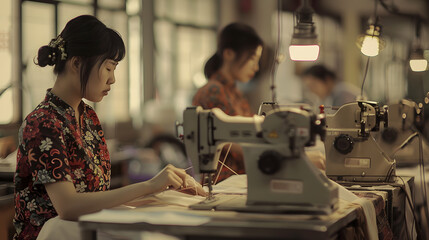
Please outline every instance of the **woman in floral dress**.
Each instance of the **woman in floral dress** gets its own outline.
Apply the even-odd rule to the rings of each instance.
[[[219,35],[217,52],[207,61],[204,70],[208,83],[198,90],[193,99],[192,105],[197,106],[201,106],[205,109],[219,108],[228,115],[233,116],[237,115],[250,117],[254,114],[250,109],[248,101],[236,86],[236,82],[241,82],[245,83],[252,79],[259,68],[259,60],[261,56],[263,47],[263,42],[254,29],[247,25],[239,23],[232,23],[225,27]],[[222,152],[218,166],[217,173],[215,177],[215,183],[223,180],[234,174],[245,174],[245,169],[242,151],[239,145],[235,144],[230,144],[225,146]]]
[[[14,223],[16,230],[15,239],[35,239],[46,221],[56,216],[66,220],[76,220],[79,216],[116,206],[142,196],[162,191],[169,187],[176,189],[186,185],[187,176],[184,170],[170,165],[149,181],[138,183],[109,191],[111,168],[109,154],[100,122],[94,110],[82,101],[82,98],[98,103],[107,95],[115,81],[114,72],[118,63],[125,55],[125,47],[123,41],[117,32],[107,27],[95,17],[84,14],[69,21],[59,36],[52,40],[48,45],[40,47],[37,58],[37,63],[40,67],[53,66],[57,77],[53,89],[48,89],[45,98],[25,119],[19,131],[19,142],[15,180],[15,212]],[[205,195],[203,189],[198,189],[198,194]]]

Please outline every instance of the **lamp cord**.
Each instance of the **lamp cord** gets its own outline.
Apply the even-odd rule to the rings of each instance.
[[[279,62],[279,50],[281,45],[282,39],[282,19],[281,15],[282,7],[282,1],[278,0],[277,9],[277,41],[274,56],[273,62],[271,70],[271,88],[270,86],[272,97],[272,102],[275,103],[277,99],[276,100],[276,95],[275,88],[276,90],[275,82],[275,78],[276,72]]]
[[[370,56],[369,58],[368,56],[365,70],[364,77],[362,82],[361,91],[361,97],[363,100],[363,92],[364,86],[368,71],[370,60]]]

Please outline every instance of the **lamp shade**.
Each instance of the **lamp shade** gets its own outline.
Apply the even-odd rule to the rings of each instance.
[[[419,72],[426,71],[428,63],[426,59],[424,57],[423,50],[419,47],[417,47],[412,53],[410,57],[410,61],[409,62],[411,70],[415,72]]]
[[[290,45],[289,48],[289,52],[291,60],[296,61],[315,61],[318,59],[319,53],[319,45]]]
[[[296,61],[314,61],[318,59],[319,53],[320,48],[318,43],[317,36],[313,22],[305,23],[298,23],[294,28],[294,34],[293,32],[291,43],[289,47],[289,52],[291,60]]]
[[[426,71],[428,63],[426,59],[410,59],[409,63],[412,70],[412,71],[417,72],[419,72]]]

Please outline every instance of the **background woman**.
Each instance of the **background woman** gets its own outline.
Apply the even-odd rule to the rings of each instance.
[[[236,86],[237,81],[245,83],[252,79],[259,68],[259,62],[263,48],[263,42],[254,29],[247,25],[239,23],[232,23],[225,27],[220,33],[218,40],[218,45],[216,53],[207,61],[204,70],[208,83],[199,89],[193,99],[192,105],[197,106],[201,106],[205,109],[219,108],[227,114],[233,116],[237,115],[244,116],[251,116],[254,114],[250,109],[248,101]],[[224,146],[220,159],[227,167],[223,167],[223,164],[218,164],[218,174],[215,178],[215,182],[222,181],[235,173],[240,174],[245,173],[244,163],[241,148],[236,144],[233,144]]]

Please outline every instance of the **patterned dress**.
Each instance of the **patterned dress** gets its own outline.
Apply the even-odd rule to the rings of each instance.
[[[48,195],[44,184],[62,181],[69,181],[73,183],[77,192],[88,192],[105,191],[109,189],[111,168],[109,154],[102,129],[98,118],[94,110],[82,101],[79,106],[81,113],[80,120],[81,124],[79,130],[73,108],[48,90],[45,100],[41,103],[26,117],[19,131],[19,145],[17,157],[17,166],[14,179],[15,185],[15,212],[14,223],[16,230],[15,239],[36,239],[44,223],[48,220],[58,215]]]
[[[192,105],[197,106],[201,106],[205,109],[220,108],[222,111],[231,116],[236,116],[236,115],[249,117],[253,115],[248,102],[236,87],[235,81],[229,81],[218,72],[212,75],[206,85],[199,89],[193,99]],[[225,165],[232,169],[236,174],[244,174],[245,172],[244,160],[241,148],[234,143],[228,153],[229,143],[223,149],[220,157],[220,161],[225,161]],[[222,164],[218,163],[217,171],[214,181],[217,177],[216,183],[225,179],[234,174],[233,172],[226,167],[222,167]],[[227,159],[225,156],[228,151]]]

